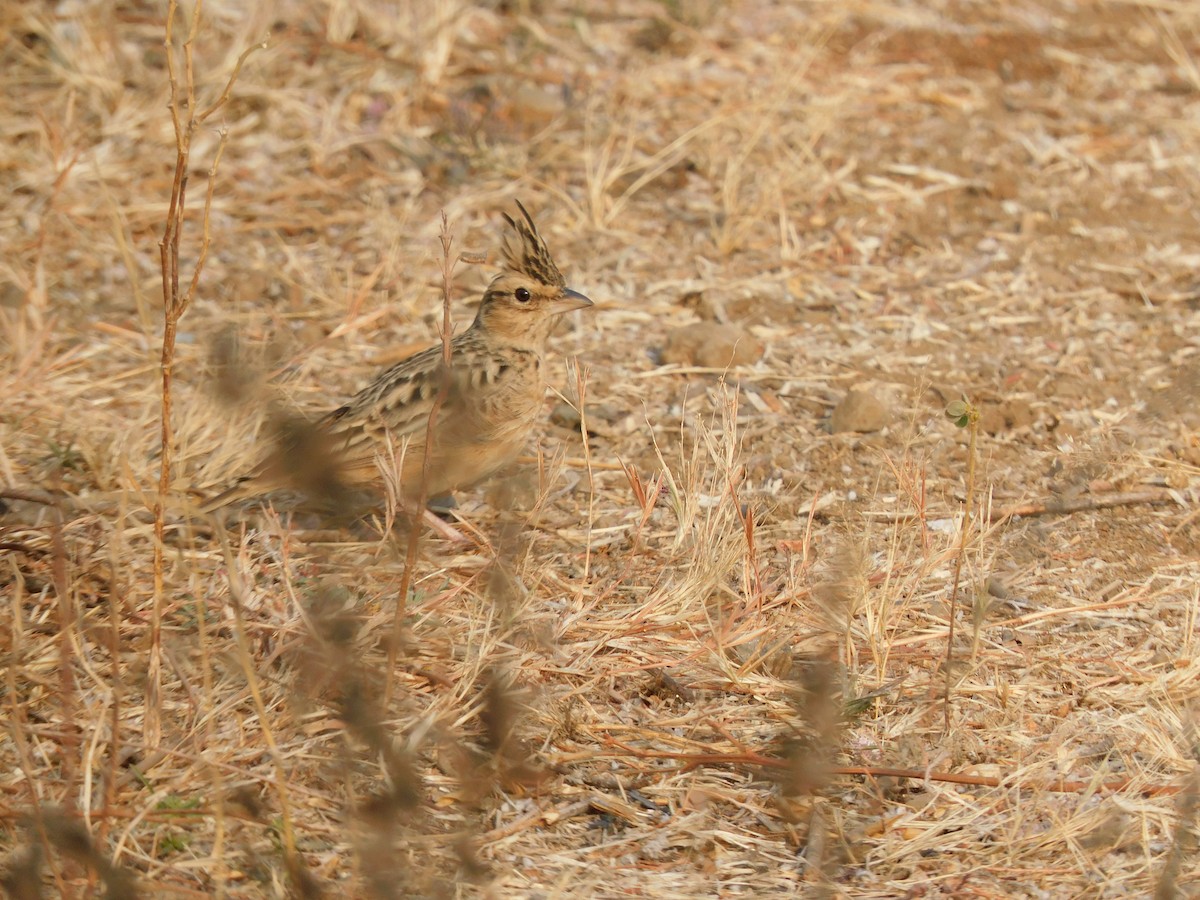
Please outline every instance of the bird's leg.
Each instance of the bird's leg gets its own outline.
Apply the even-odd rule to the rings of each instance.
[[[451,517],[452,511],[458,507],[456,499],[452,493],[447,493],[429,498],[426,505],[427,509],[431,512],[445,520],[449,521]]]
[[[423,511],[423,517],[426,524],[443,538],[456,543],[469,543],[470,539],[444,519],[436,512],[428,508]]]

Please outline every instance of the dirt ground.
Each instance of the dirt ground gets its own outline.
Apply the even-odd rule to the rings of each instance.
[[[159,497],[163,238],[175,162],[163,3],[11,0],[0,8],[0,717],[0,871],[12,896],[272,897],[1059,897],[1198,897],[1200,452],[1200,6],[1184,2],[734,2],[666,0],[381,3],[357,0],[204,3],[194,44],[195,110],[217,102],[239,56],[252,47],[225,103],[194,130],[180,250],[183,289],[204,256],[193,302],[180,322],[173,391],[173,463],[157,574],[152,511]],[[439,339],[441,211],[455,237],[454,320],[462,327],[490,274],[515,199],[530,208],[570,285],[597,301],[555,333],[545,425],[513,470],[459,499],[454,538],[425,531],[408,574],[409,524],[378,511],[354,523],[315,516],[281,495],[216,518],[196,515],[191,491],[225,483],[261,456],[280,413],[318,415],[342,403],[381,367]],[[190,6],[179,12],[173,46],[180,81]],[[978,420],[954,422],[946,408],[965,399]]]

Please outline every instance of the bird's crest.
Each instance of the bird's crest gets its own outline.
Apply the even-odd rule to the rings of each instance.
[[[565,278],[555,264],[529,213],[521,203],[516,201],[524,220],[516,220],[505,212],[504,216],[516,235],[516,240],[510,235],[505,236],[503,248],[504,268],[515,273],[525,275],[551,287],[565,287]]]

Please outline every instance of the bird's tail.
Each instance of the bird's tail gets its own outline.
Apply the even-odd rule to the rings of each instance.
[[[248,499],[261,493],[254,485],[258,478],[256,474],[241,476],[231,485],[203,501],[199,509],[202,514],[210,514],[241,500]]]

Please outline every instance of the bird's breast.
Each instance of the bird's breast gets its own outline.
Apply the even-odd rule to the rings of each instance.
[[[514,352],[492,360],[478,393],[481,413],[494,431],[527,430],[540,411],[545,390],[540,359],[534,353]]]

